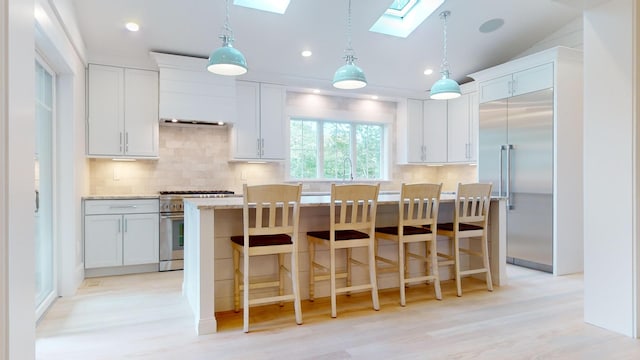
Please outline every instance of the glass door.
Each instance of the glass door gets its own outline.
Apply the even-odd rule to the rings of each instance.
[[[36,320],[41,317],[57,296],[57,289],[55,233],[53,217],[54,213],[54,196],[53,192],[54,166],[54,152],[55,90],[55,75],[43,60],[37,58],[35,64],[35,106],[36,120],[34,166],[35,177],[34,192],[34,213],[36,226],[35,237],[35,286]]]

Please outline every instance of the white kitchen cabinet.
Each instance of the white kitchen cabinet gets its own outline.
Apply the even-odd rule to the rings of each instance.
[[[479,88],[479,102],[482,103],[502,99],[552,87],[554,82],[553,75],[553,63],[547,63],[505,75],[480,83]]]
[[[446,162],[447,140],[446,109],[446,102],[431,100],[425,101],[412,99],[408,99],[407,106],[407,135],[406,139],[407,153],[407,163],[439,163]]]
[[[447,136],[448,140],[447,145],[447,163],[456,163],[475,162],[477,158],[476,154],[477,140],[476,142],[478,123],[478,99],[476,91],[464,94],[457,98],[447,101],[447,109],[448,131]]]
[[[231,132],[232,160],[283,160],[286,156],[286,142],[284,127],[285,90],[283,86],[270,84],[242,81],[238,81],[236,87],[237,117]]]
[[[424,162],[429,163],[445,163],[447,160],[447,102],[440,100],[428,100],[424,102],[424,126],[423,130],[424,142]]]
[[[159,262],[159,205],[157,199],[112,199],[108,200],[84,200],[84,211],[85,269],[108,268],[123,268],[126,270],[118,269],[113,273],[127,273],[126,266],[151,264],[156,266]],[[153,268],[157,271],[157,266]]]
[[[151,71],[90,64],[88,78],[88,95],[87,154],[91,157],[119,157],[154,158],[158,156],[158,77],[157,72]]]

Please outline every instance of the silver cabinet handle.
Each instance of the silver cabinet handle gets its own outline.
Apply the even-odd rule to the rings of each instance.
[[[256,153],[258,157],[260,156],[261,152],[260,143],[261,145],[260,138],[258,138],[257,141],[256,147],[257,153]]]
[[[123,151],[123,134],[121,131],[119,134],[119,152],[122,153]]]
[[[128,232],[128,220],[126,219],[124,219],[124,232]]]
[[[503,196],[503,173],[504,175],[503,166],[503,152],[505,149],[505,145],[501,145],[500,147],[499,154],[499,175],[498,192],[498,196]]]
[[[184,219],[184,215],[163,215],[159,217],[162,219],[180,219],[180,220]]]
[[[118,219],[118,233],[122,233],[122,229],[121,224],[122,226],[121,222],[121,219]]]
[[[125,153],[128,153],[129,152],[128,141],[128,132],[125,132]]]
[[[514,146],[510,144],[508,144],[507,146],[506,144],[507,156],[507,174],[506,187],[507,205],[507,209],[513,209],[513,205],[511,202],[511,193],[510,189],[511,181],[511,152],[514,148]]]
[[[108,208],[113,209],[133,209],[137,208],[137,205],[112,205]]]
[[[263,155],[265,154],[264,149],[264,138],[261,138],[261,154],[259,155]]]

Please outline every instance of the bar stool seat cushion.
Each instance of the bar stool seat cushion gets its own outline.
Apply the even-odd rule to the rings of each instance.
[[[249,247],[269,246],[274,245],[291,245],[292,241],[290,236],[286,234],[272,234],[268,235],[253,235],[249,236]],[[237,236],[232,236],[231,241],[241,246],[245,245],[244,244],[244,236],[241,235]]]
[[[484,228],[481,226],[471,224],[461,223],[459,225],[459,231],[468,231],[477,230],[481,230]],[[452,223],[441,223],[443,224],[438,224],[438,230],[451,231],[453,231],[454,224]]]
[[[359,231],[353,230],[339,230],[335,232],[335,237],[336,241],[344,240],[348,240],[361,239],[369,238],[368,234]],[[307,235],[329,241],[330,239],[330,231],[313,231],[307,233]]]
[[[427,226],[423,227],[407,226],[403,226],[403,231],[404,235],[410,235],[427,234],[432,233],[428,224]],[[398,235],[398,226],[394,227],[386,227],[376,228],[376,232],[381,233],[393,235]]]

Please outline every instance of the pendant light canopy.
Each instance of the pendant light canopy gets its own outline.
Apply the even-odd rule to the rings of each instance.
[[[346,64],[342,66],[335,72],[333,80],[333,86],[340,89],[356,89],[365,87],[367,83],[363,70],[354,63],[356,59],[354,51],[352,47],[351,38],[351,0],[349,0],[348,7],[348,27],[347,31],[348,45],[344,57]]]
[[[207,69],[209,71],[216,74],[228,76],[235,76],[244,74],[248,71],[246,59],[243,54],[232,46],[234,40],[232,31],[229,24],[229,0],[225,0],[226,6],[226,15],[223,33],[218,37],[222,39],[222,46],[212,52],[209,58]]]
[[[451,15],[450,11],[444,11],[440,14],[440,18],[443,19],[444,26],[443,57],[441,68],[441,79],[436,82],[432,87],[430,91],[430,98],[440,100],[453,99],[461,96],[460,85],[454,80],[449,78],[449,65],[447,59],[447,18]]]

